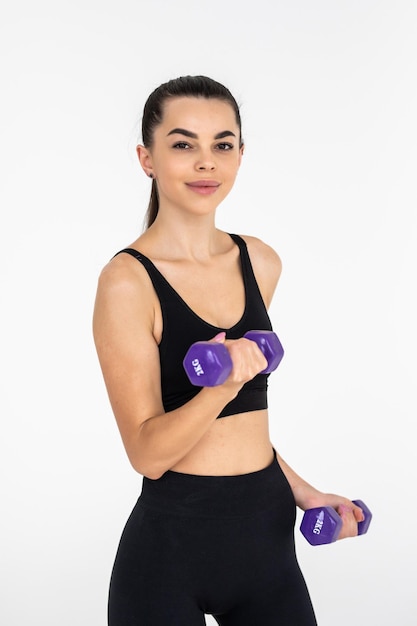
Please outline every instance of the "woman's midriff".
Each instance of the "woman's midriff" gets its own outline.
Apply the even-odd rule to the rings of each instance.
[[[273,452],[269,436],[268,415],[268,410],[261,410],[229,416],[215,420],[209,430],[187,455],[182,458],[171,470],[177,472],[207,476],[225,476],[239,475],[258,471],[268,466],[272,462]]]

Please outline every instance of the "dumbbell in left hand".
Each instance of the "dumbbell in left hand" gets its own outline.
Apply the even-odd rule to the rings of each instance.
[[[183,361],[184,368],[192,384],[203,387],[210,387],[222,384],[228,377],[232,369],[232,361],[225,344],[207,341],[200,341],[191,345]],[[275,370],[278,366],[283,356],[284,352],[283,348],[277,336],[273,331],[261,330],[254,330],[246,332],[244,337],[256,343],[264,355],[268,363],[267,367],[260,373],[269,373]]]
[[[337,540],[341,530],[343,523],[341,518],[333,507],[328,506],[326,507],[318,507],[306,510],[303,517],[300,528],[301,532],[311,545],[319,545],[331,543]],[[358,535],[366,534],[372,518],[372,513],[362,500],[353,500],[352,502],[361,508],[364,514],[365,519],[358,523]]]

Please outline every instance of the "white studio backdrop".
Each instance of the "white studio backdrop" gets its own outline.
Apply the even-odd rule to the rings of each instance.
[[[270,381],[271,439],[279,451],[300,474],[321,489],[363,499],[375,514],[367,536],[313,548],[297,533],[298,556],[312,596],[320,626],[413,626],[417,623],[415,501],[416,335],[416,117],[417,3],[403,0],[260,0],[252,4],[214,0],[207,6],[187,0],[124,0],[18,1],[2,6],[0,25],[1,383],[0,623],[5,626],[105,626],[108,580],[121,531],[140,490],[141,479],[128,464],[107,399],[92,340],[91,319],[98,273],[110,257],[140,234],[150,186],[136,162],[134,148],[139,136],[141,110],[148,93],[167,79],[185,74],[206,74],[228,85],[241,105],[246,151],[235,189],[218,211],[218,226],[229,231],[257,235],[278,250],[285,267],[270,314],[287,354]]]

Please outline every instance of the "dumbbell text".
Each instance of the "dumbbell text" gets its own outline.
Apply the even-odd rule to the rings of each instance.
[[[204,375],[204,371],[199,361],[199,359],[193,359],[191,363],[196,374],[198,376]]]

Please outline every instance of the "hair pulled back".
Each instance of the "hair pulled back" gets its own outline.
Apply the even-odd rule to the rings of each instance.
[[[144,107],[142,121],[142,138],[143,144],[147,149],[152,147],[155,129],[163,120],[164,106],[169,99],[180,97],[197,97],[211,99],[217,99],[229,103],[233,108],[240,133],[240,146],[243,144],[241,118],[238,104],[229,90],[219,82],[205,76],[182,76],[162,84],[149,95]],[[150,199],[145,218],[145,228],[149,228],[156,218],[159,208],[159,199],[156,181],[153,179]]]

